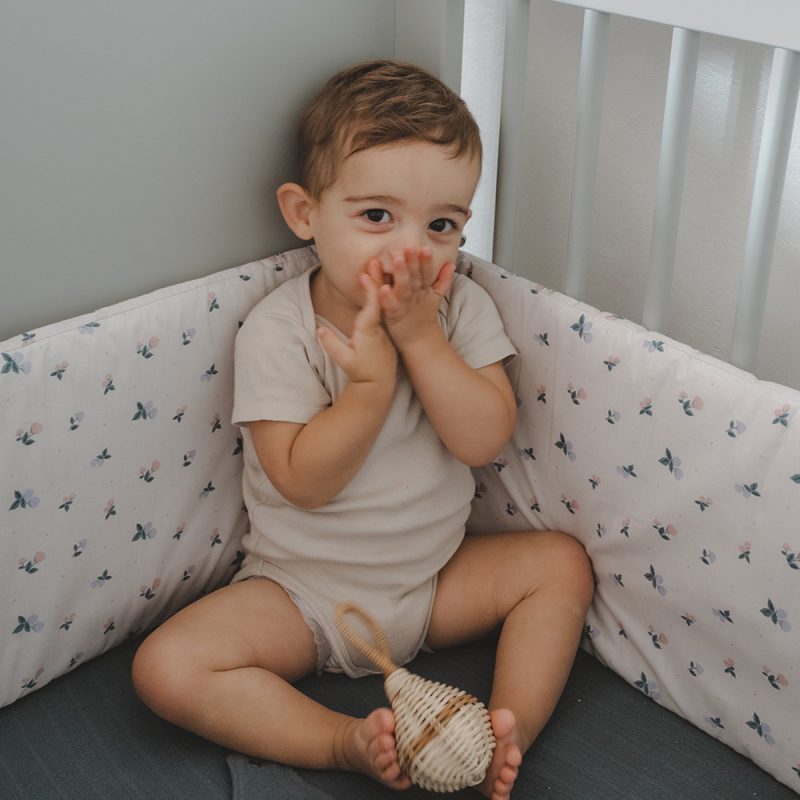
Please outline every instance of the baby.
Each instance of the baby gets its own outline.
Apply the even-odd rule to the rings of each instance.
[[[342,600],[367,608],[387,633],[395,663],[408,663],[422,647],[445,648],[501,629],[489,709],[498,747],[479,791],[496,800],[509,797],[524,753],[548,720],[569,673],[594,585],[587,557],[577,541],[559,532],[521,532],[463,537],[474,486],[469,467],[491,462],[513,433],[516,399],[503,366],[515,353],[490,297],[471,280],[455,273],[455,261],[482,163],[478,128],[462,100],[428,72],[408,64],[382,61],[357,65],[334,76],[304,114],[301,129],[302,180],[278,187],[278,205],[291,231],[316,245],[320,265],[271,292],[249,315],[237,338],[233,421],[242,427],[244,442],[244,494],[252,525],[243,543],[247,556],[233,582],[175,614],[145,641],[134,660],[133,679],[141,698],[160,716],[234,750],[300,767],[360,771],[397,790],[410,786],[397,761],[392,711],[381,707],[362,720],[335,713],[301,694],[292,684],[315,670],[341,671],[355,678],[375,670],[336,632],[332,609]]]

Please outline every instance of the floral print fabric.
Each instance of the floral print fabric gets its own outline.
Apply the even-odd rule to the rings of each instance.
[[[241,443],[239,429],[231,425],[233,339],[248,312],[273,286],[317,263],[313,250],[300,250],[169,288],[82,317],[29,332],[0,344],[1,471],[0,500],[0,705],[5,705],[134,634],[147,629],[193,599],[230,578],[241,558],[240,542],[247,525],[241,494]]]
[[[470,525],[475,531],[532,528],[565,530],[581,540],[592,560],[598,588],[585,627],[584,646],[643,693],[744,754],[800,793],[800,484],[800,392],[758,380],[714,358],[473,259],[460,266],[493,295],[520,355],[509,367],[520,405],[516,435],[491,466],[476,471],[476,499]]]

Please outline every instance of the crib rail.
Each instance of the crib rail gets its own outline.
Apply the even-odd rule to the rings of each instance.
[[[668,319],[700,38],[704,32],[743,39],[774,47],[770,85],[754,184],[731,347],[731,362],[751,372],[755,367],[800,84],[800,27],[786,23],[798,15],[793,0],[768,0],[756,6],[747,0],[730,0],[722,15],[715,0],[673,0],[668,3],[642,3],[637,0],[554,0],[585,9],[578,92],[578,105],[564,291],[579,299],[584,299],[590,256],[590,233],[602,114],[609,21],[616,14],[670,25],[673,29],[647,278],[641,321],[648,328],[668,333]],[[523,105],[520,101],[520,54],[527,52],[528,24],[521,21],[528,2],[508,0],[507,51],[511,55],[504,70],[502,127],[522,131]],[[512,267],[513,226],[516,221],[517,176],[521,162],[516,133],[502,132],[501,147],[510,146],[510,152],[502,153],[498,198],[498,231],[495,261]]]

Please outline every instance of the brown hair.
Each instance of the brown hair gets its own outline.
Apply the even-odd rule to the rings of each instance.
[[[466,156],[481,159],[482,150],[478,126],[463,100],[437,78],[421,68],[407,63],[385,60],[357,64],[334,75],[304,113],[301,122],[299,137],[303,184],[315,198],[336,181],[338,167],[346,158],[361,150],[407,140],[424,141],[452,147],[452,157]]]

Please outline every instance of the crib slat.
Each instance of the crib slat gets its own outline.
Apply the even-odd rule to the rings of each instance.
[[[774,54],[762,136],[757,165],[744,256],[744,264],[739,289],[731,352],[731,361],[744,369],[753,371],[757,357],[782,196],[800,84],[800,53],[776,48]]]
[[[564,286],[564,292],[578,299],[585,298],[593,198],[597,163],[607,50],[609,19],[608,14],[587,9],[584,14],[584,22],[578,95],[578,111],[567,252],[567,261]]]
[[[671,291],[678,228],[698,59],[700,33],[674,27],[666,96],[649,263],[649,272],[642,314],[642,324],[649,329],[665,332]]]
[[[530,5],[529,0],[506,0],[505,43],[503,67],[500,132],[493,258],[495,263],[513,270],[514,235],[516,226],[518,199],[524,161],[524,115]]]

